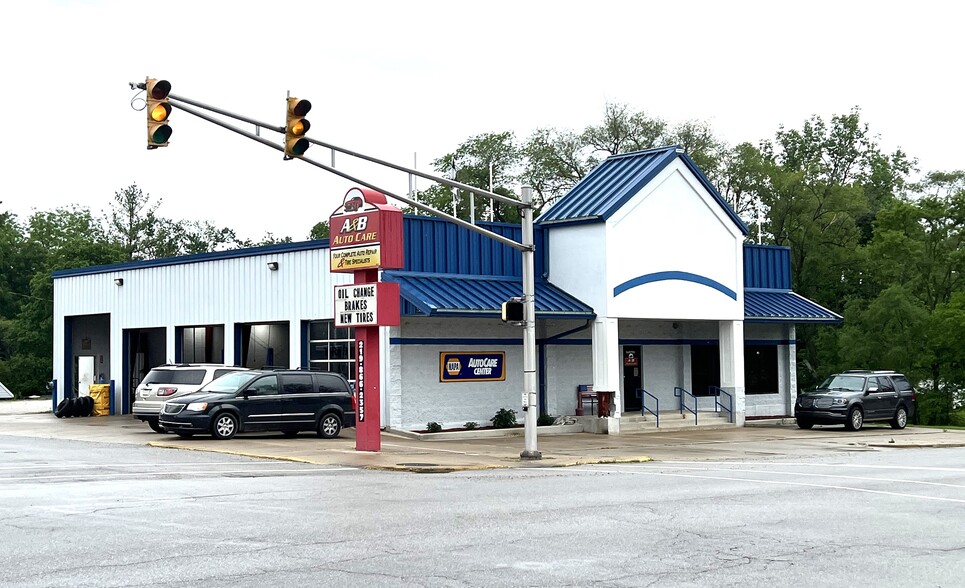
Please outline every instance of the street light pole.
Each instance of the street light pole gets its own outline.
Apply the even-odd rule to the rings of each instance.
[[[523,372],[523,407],[525,412],[524,449],[520,454],[521,459],[541,459],[541,454],[537,449],[537,424],[538,410],[536,378],[535,266],[535,251],[532,202],[532,187],[524,186],[521,191],[522,235],[522,275],[524,318],[523,345]]]

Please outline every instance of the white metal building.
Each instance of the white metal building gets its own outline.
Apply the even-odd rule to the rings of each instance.
[[[613,393],[611,433],[619,430],[619,417],[648,410],[703,412],[724,403],[738,426],[748,417],[791,414],[796,390],[795,323],[836,323],[840,316],[791,292],[788,249],[745,245],[746,228],[684,152],[672,147],[610,157],[537,220],[537,307],[540,413],[555,415],[576,414],[578,385]],[[328,241],[315,241],[54,272],[54,405],[67,395],[84,394],[90,382],[112,383],[112,414],[129,413],[132,391],[148,368],[164,363],[212,361],[255,367],[268,366],[331,369],[355,379],[350,329],[334,328],[333,285],[351,282],[351,275],[329,273]],[[499,320],[500,302],[521,294],[521,257],[517,251],[440,219],[405,217],[405,269],[383,272],[383,279],[400,282],[402,322],[399,327],[383,328],[382,424],[386,427],[419,430],[432,420],[450,428],[472,421],[485,425],[499,408],[519,409],[522,380],[522,330]],[[518,238],[519,226],[487,223],[489,229]]]

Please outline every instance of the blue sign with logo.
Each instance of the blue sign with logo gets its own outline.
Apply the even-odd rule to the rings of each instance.
[[[505,357],[505,352],[440,352],[440,382],[493,381],[505,381],[505,371],[504,367]]]

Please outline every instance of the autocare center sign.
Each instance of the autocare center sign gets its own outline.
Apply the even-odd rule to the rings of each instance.
[[[504,381],[506,376],[504,367],[505,361],[505,352],[440,352],[440,382],[495,381]]]

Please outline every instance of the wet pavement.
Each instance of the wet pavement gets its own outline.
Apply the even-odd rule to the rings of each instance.
[[[335,466],[437,473],[477,469],[555,467],[600,463],[688,460],[716,461],[802,458],[838,452],[893,451],[919,447],[965,447],[965,431],[912,427],[899,431],[886,426],[869,426],[858,432],[849,432],[840,427],[819,427],[803,431],[787,420],[755,422],[749,427],[706,430],[681,430],[613,435],[579,433],[557,434],[537,434],[537,448],[543,456],[539,461],[519,458],[525,444],[519,428],[509,437],[473,438],[472,431],[459,438],[426,440],[412,438],[411,434],[383,431],[381,452],[356,452],[354,429],[344,429],[339,439],[325,440],[305,431],[293,439],[274,433],[240,435],[226,442],[203,436],[184,439],[168,434],[158,434],[132,416],[81,417],[58,419],[51,414],[49,400],[0,401],[0,435],[110,443],[137,444],[181,450],[204,451]]]

